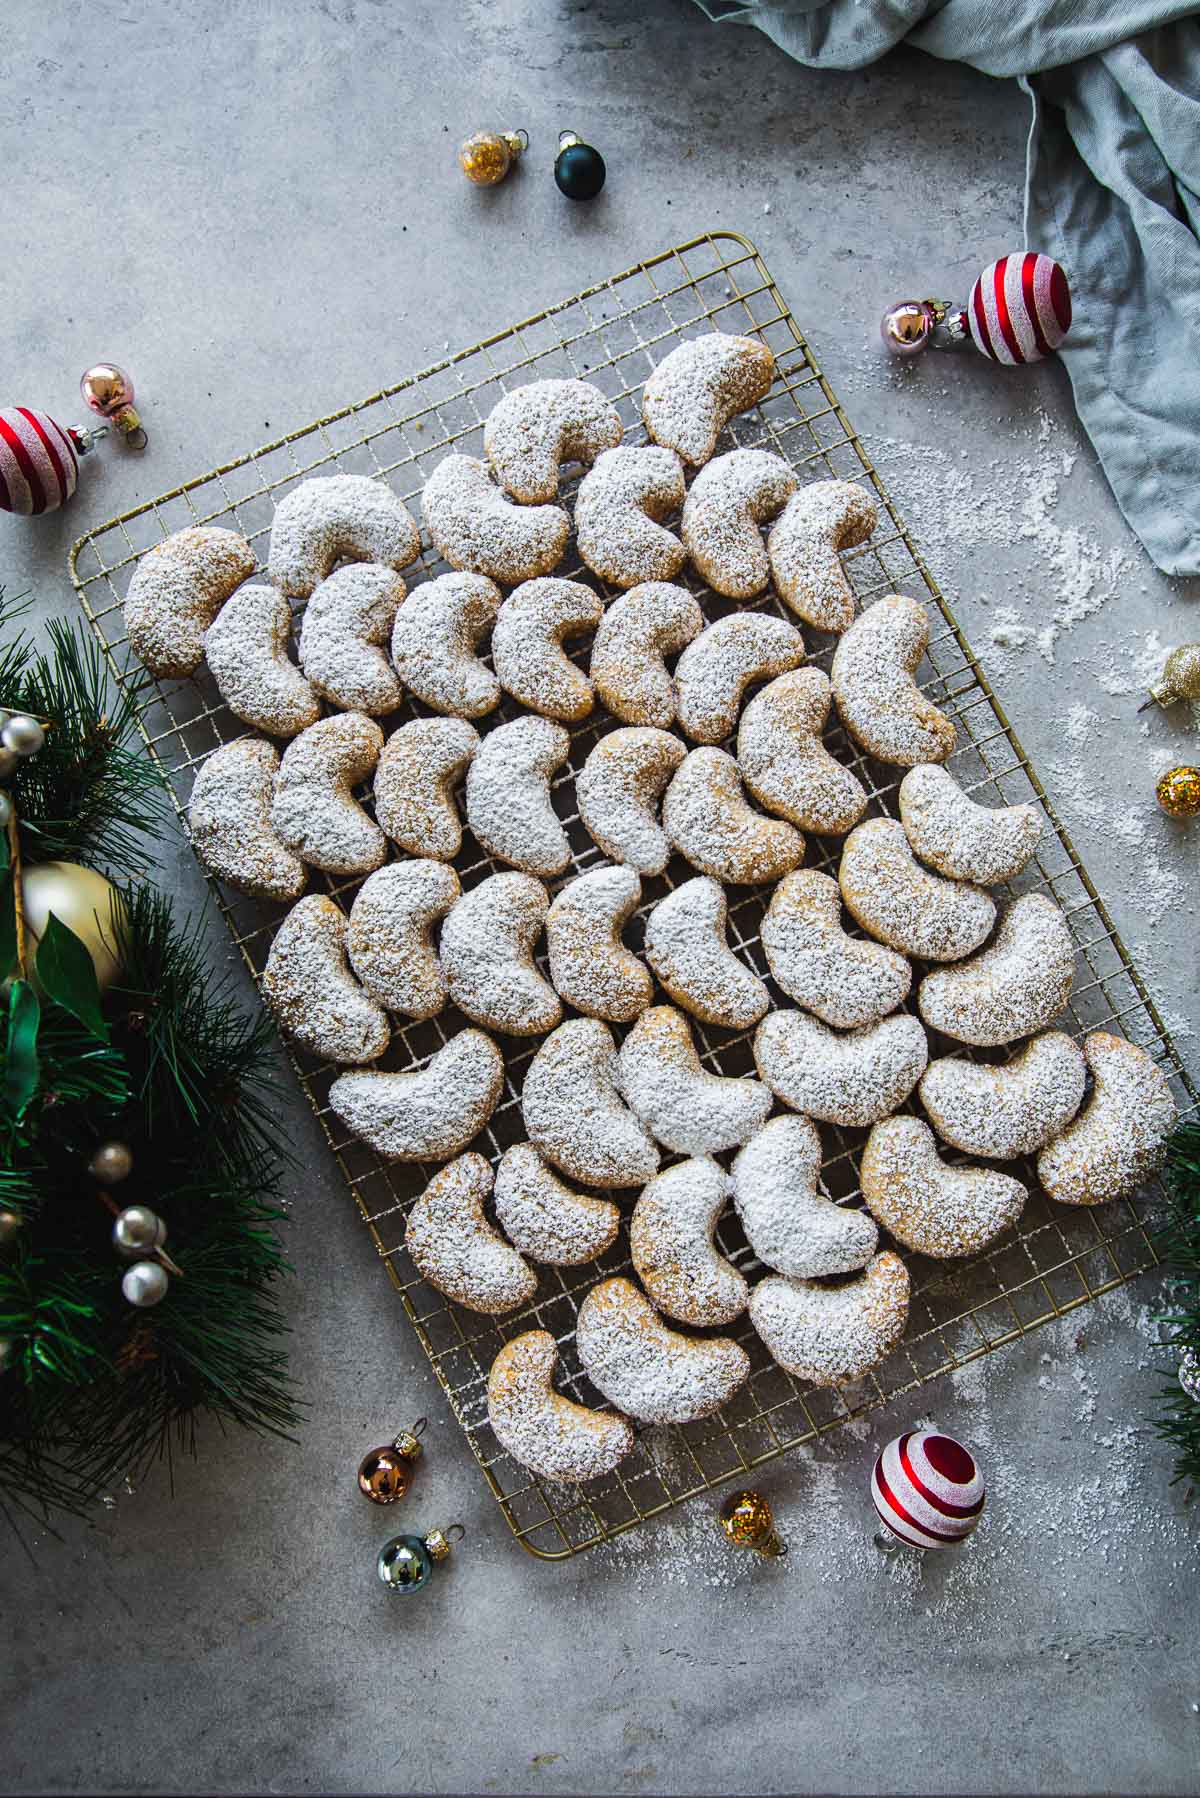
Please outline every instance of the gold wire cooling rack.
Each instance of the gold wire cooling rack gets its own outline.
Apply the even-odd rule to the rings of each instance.
[[[775,351],[778,374],[768,398],[730,427],[727,444],[769,446],[806,477],[868,479],[881,503],[877,534],[845,561],[860,603],[893,591],[915,593],[932,603],[933,626],[922,686],[957,722],[960,744],[950,764],[959,782],[985,804],[1040,800],[1052,823],[1037,857],[1010,890],[1049,892],[1068,917],[1080,958],[1065,1030],[1112,1027],[1146,1046],[1168,1074],[1183,1112],[1198,1101],[1161,1018],[1004,712],[754,246],[735,233],[710,232],[649,259],[418,374],[232,461],[87,533],[71,551],[72,580],[118,682],[128,677],[121,599],[140,552],[185,525],[216,522],[243,532],[264,559],[275,503],[305,475],[336,470],[379,476],[412,503],[432,467],[451,449],[480,454],[482,422],[502,391],[537,377],[580,376],[598,384],[620,410],[632,442],[642,441],[639,394],[649,369],[683,338],[709,328],[757,336]],[[406,1209],[434,1169],[387,1164],[347,1133],[326,1102],[334,1070],[292,1051],[293,1063],[376,1247],[510,1528],[529,1552],[562,1559],[622,1532],[1082,1305],[1156,1262],[1152,1233],[1161,1191],[1094,1210],[1055,1208],[1038,1188],[1032,1163],[1018,1170],[1031,1192],[1020,1227],[971,1263],[951,1265],[909,1256],[914,1291],[907,1336],[884,1365],[850,1390],[808,1390],[769,1361],[745,1318],[736,1334],[752,1355],[752,1377],[721,1414],[693,1425],[641,1432],[636,1449],[610,1479],[572,1488],[536,1480],[499,1448],[486,1419],[486,1372],[503,1341],[533,1326],[551,1330],[562,1351],[564,1389],[585,1402],[601,1402],[580,1369],[573,1343],[578,1304],[597,1278],[630,1269],[624,1241],[586,1268],[541,1268],[537,1298],[521,1312],[498,1320],[461,1310],[418,1277],[403,1248]],[[161,765],[182,818],[197,767],[218,744],[244,732],[205,675],[148,689],[140,713],[145,746]],[[494,1159],[522,1136],[519,1087],[537,1043],[508,1039],[502,1102],[476,1146]],[[571,759],[553,789],[574,853],[566,879],[602,859],[575,813],[573,776],[607,722],[592,720],[574,730]],[[215,887],[217,901],[253,975],[262,970],[279,912]],[[383,1068],[416,1069],[467,1021],[452,1010],[428,1022],[398,1026]],[[823,1189],[841,1203],[858,1203],[857,1162],[865,1132],[826,1128]],[[828,743],[869,788],[872,813],[896,814],[899,771],[869,761],[837,730]],[[764,894],[739,890],[730,895],[730,941],[769,984],[758,933]],[[704,1065],[725,1075],[753,1071],[749,1035],[693,1026]],[[649,881],[626,940],[637,950],[645,913],[689,868],[673,861],[662,880]],[[719,1227],[721,1251],[746,1271],[757,1266],[732,1214]],[[494,868],[468,840],[456,866],[466,886]],[[810,837],[808,864],[835,873],[840,841]],[[733,608],[691,579],[709,620]],[[833,642],[809,633],[811,659],[827,668]],[[347,909],[356,883],[325,881],[328,892]],[[422,574],[442,571],[434,551],[425,550]],[[508,701],[484,725],[515,714]],[[933,1054],[960,1049],[933,1037]],[[591,581],[586,569],[559,571]]]

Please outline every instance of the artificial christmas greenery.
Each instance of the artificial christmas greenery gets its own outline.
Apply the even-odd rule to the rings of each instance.
[[[1195,1395],[1200,1386],[1200,1122],[1192,1121],[1182,1124],[1171,1138],[1165,1179],[1172,1207],[1171,1221],[1160,1246],[1171,1271],[1174,1306],[1163,1319],[1170,1331],[1170,1341],[1180,1356],[1179,1367],[1164,1393],[1164,1408],[1157,1425],[1160,1434],[1174,1445],[1177,1455],[1175,1479],[1200,1479],[1200,1402]]]
[[[207,972],[199,925],[175,923],[168,903],[136,875],[141,854],[166,814],[157,773],[133,745],[137,691],[111,692],[100,652],[78,629],[51,624],[49,653],[37,654],[0,594],[0,708],[46,722],[45,746],[3,776],[15,817],[0,839],[0,1216],[0,1510],[82,1509],[113,1480],[180,1446],[192,1448],[200,1415],[285,1434],[296,1421],[281,1344],[284,1327],[272,1286],[285,1267],[277,1235],[281,1166],[272,1138],[270,1029],[263,1017],[244,1017],[230,991]],[[52,915],[35,947],[18,921],[24,873],[50,861],[83,864],[119,878],[106,927],[120,970],[102,995],[89,949]],[[112,1245],[114,1211],[146,1205],[167,1224],[170,1273],[167,1295],[154,1308],[135,1308],[122,1295],[123,1262]],[[132,1172],[110,1191],[88,1176],[88,1164],[99,1144],[116,1140],[132,1150]]]

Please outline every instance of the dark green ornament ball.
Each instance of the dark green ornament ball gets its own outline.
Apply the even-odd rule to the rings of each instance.
[[[555,183],[566,198],[580,202],[592,200],[599,194],[605,184],[606,170],[604,159],[593,146],[581,142],[564,148],[557,156],[554,167]]]

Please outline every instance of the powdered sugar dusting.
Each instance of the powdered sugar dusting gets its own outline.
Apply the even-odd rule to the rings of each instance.
[[[604,452],[579,487],[575,508],[575,528],[579,553],[586,566],[611,585],[628,588],[647,582],[671,582],[687,559],[680,539],[660,522],[683,505],[685,492],[684,471],[678,457],[663,447],[626,447]]]

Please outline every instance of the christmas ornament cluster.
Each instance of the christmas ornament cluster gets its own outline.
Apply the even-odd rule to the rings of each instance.
[[[25,406],[0,406],[0,509],[23,515],[39,515],[57,509],[75,494],[80,461],[108,434],[110,424],[131,448],[144,448],[147,440],[136,405],[132,378],[119,365],[105,361],[86,370],[80,380],[81,397],[92,412],[109,422],[98,427],[62,426],[45,412]]]

